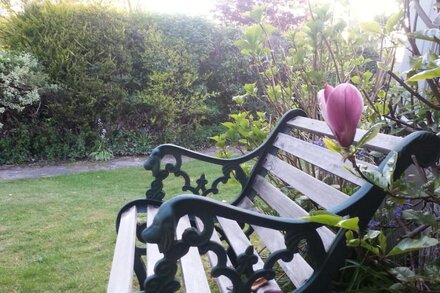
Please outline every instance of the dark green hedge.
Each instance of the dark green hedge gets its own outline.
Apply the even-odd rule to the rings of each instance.
[[[4,125],[0,142],[0,163],[23,161],[34,159],[56,159],[84,157],[90,152],[100,135],[97,125],[98,118],[102,121],[110,142],[114,144],[114,152],[126,154],[146,151],[145,140],[154,143],[179,140],[179,136],[194,132],[202,125],[216,123],[227,114],[232,94],[237,94],[240,86],[249,76],[245,62],[233,44],[234,33],[220,28],[203,19],[160,15],[125,14],[100,5],[44,4],[29,4],[22,13],[8,19],[0,25],[0,36],[4,49],[30,53],[39,60],[54,83],[58,85],[58,91],[41,93],[41,104],[31,110],[0,117]],[[121,151],[124,136],[120,133],[130,133],[129,137],[140,141],[140,147],[133,146]],[[12,145],[22,145],[21,156],[8,149]]]

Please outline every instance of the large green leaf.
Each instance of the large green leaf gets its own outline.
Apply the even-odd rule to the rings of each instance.
[[[391,275],[392,274],[400,281],[405,283],[410,281],[416,276],[414,272],[410,269],[407,267],[397,267],[390,270]]]
[[[369,21],[371,22],[364,22],[360,23],[360,25],[361,29],[367,32],[378,34],[380,34],[382,33],[382,29],[380,24],[378,22],[374,21]]]
[[[358,231],[359,229],[358,222],[359,224],[359,218],[357,217],[344,219],[343,217],[323,211],[318,211],[313,213],[309,216],[303,217],[302,219],[317,223],[350,230]]]
[[[427,236],[423,236],[422,238],[418,239],[414,239],[406,238],[400,241],[387,255],[388,256],[398,255],[412,251],[437,245],[439,242],[438,240]]]
[[[411,210],[413,209],[410,209],[403,211],[402,215],[404,219],[409,220],[413,220],[417,223],[419,224],[423,224],[433,226],[437,224],[437,220],[433,214],[426,211],[425,212],[421,211]]]
[[[398,22],[402,16],[403,12],[403,11],[396,13],[390,16],[387,21],[386,24],[386,30],[388,33],[392,32],[392,31],[394,27]]]
[[[432,29],[428,29],[421,31],[417,31],[413,33],[408,34],[408,36],[413,38],[425,40],[434,42],[438,42],[440,39],[440,29],[436,28],[430,28]]]
[[[437,68],[426,70],[418,73],[412,76],[408,79],[405,81],[409,82],[413,82],[428,79],[437,78],[435,77],[440,77],[440,67],[437,67]]]
[[[359,231],[359,218],[357,217],[352,218],[344,219],[338,222],[335,226],[341,228],[350,230]]]
[[[339,221],[343,220],[343,217],[322,211],[318,211],[320,212],[315,212],[313,213],[309,216],[303,217],[302,219],[310,221],[317,223],[333,226],[337,224]]]

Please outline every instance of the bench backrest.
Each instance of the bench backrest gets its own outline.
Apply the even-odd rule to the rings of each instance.
[[[273,209],[273,212],[281,216],[294,218],[306,216],[310,210],[331,210],[346,201],[354,192],[367,183],[365,180],[355,175],[345,167],[352,168],[349,162],[343,162],[341,155],[331,151],[324,147],[322,140],[325,136],[333,138],[333,134],[325,122],[298,116],[281,122],[277,129],[272,135],[273,142],[268,146],[259,159],[244,194],[255,200],[266,203],[268,208]],[[403,138],[383,134],[379,134],[365,145],[365,150],[376,152],[376,157],[381,154],[379,158],[374,160],[366,154],[361,154],[357,162],[371,169],[376,169],[379,162],[394,148],[402,142]],[[356,143],[365,134],[365,130],[358,129],[355,140]]]
[[[386,196],[386,192],[347,171],[343,164],[341,156],[328,150],[321,145],[323,136],[333,137],[332,132],[324,122],[306,118],[302,110],[292,110],[283,117],[265,143],[254,151],[241,157],[229,160],[213,158],[172,145],[162,145],[155,149],[145,165],[146,170],[151,170],[155,178],[146,194],[148,202],[160,204],[165,195],[162,181],[171,174],[184,178],[182,191],[205,196],[218,193],[218,187],[229,180],[231,176],[235,176],[242,186],[242,193],[232,204],[257,212],[289,218],[300,218],[308,215],[311,210],[327,210],[340,216],[359,217],[359,224],[361,228],[365,227]],[[227,239],[231,238],[230,245],[237,246],[237,251],[248,251],[249,241],[236,240],[238,233],[226,233],[242,227],[248,236],[254,231],[253,241],[260,242],[269,250],[269,255],[264,265],[270,268],[276,261],[294,285],[308,292],[321,292],[323,284],[328,284],[331,274],[340,267],[345,258],[345,248],[344,231],[304,222],[282,227],[307,227],[299,231],[279,231],[254,225],[248,226],[234,218],[240,226],[218,217],[218,232],[224,231]],[[419,163],[427,164],[440,157],[439,139],[431,133],[419,132],[403,138],[380,134],[365,145],[365,154],[359,154],[359,163],[381,171],[391,150],[398,152],[395,177],[399,176],[412,162],[412,155],[416,155]],[[221,166],[222,174],[214,180],[210,181],[203,175],[194,181],[181,167],[185,155]],[[248,178],[240,165],[253,158],[258,158]],[[174,156],[174,162],[167,163],[161,168],[161,159],[166,155]],[[358,141],[366,131],[358,130],[355,141]],[[375,156],[367,155],[368,151],[375,151]],[[264,225],[262,221],[253,223]]]
[[[323,146],[322,138],[326,136],[333,138],[333,134],[325,122],[312,119],[301,116],[291,115],[296,117],[284,117],[270,137],[271,142],[262,153],[255,166],[248,183],[243,192],[243,197],[236,202],[239,206],[268,214],[292,218],[306,217],[313,210],[341,211],[337,208],[343,206],[354,199],[349,198],[357,192],[357,196],[367,196],[371,191],[372,185],[349,171],[345,168],[341,155],[331,151]],[[281,267],[296,287],[302,286],[309,280],[313,287],[312,278],[329,278],[331,270],[338,267],[332,265],[340,256],[342,261],[344,243],[343,232],[323,226],[316,230],[327,254],[326,258],[321,260],[320,264],[308,255],[308,249],[318,243],[303,243],[303,247],[298,249],[299,253],[295,256],[296,262],[285,263]],[[356,161],[372,169],[377,169],[377,163],[384,159],[389,152],[397,147],[403,140],[402,138],[383,134],[379,134],[365,145],[365,153]],[[253,226],[260,240],[267,247],[271,246],[271,241],[279,242],[278,246],[274,247],[274,251],[282,249],[285,239]],[[362,226],[373,215],[383,198],[383,193],[377,195],[380,200],[373,201],[371,206],[365,206],[369,211],[357,214],[355,210],[346,209],[346,213],[341,216],[363,216]],[[365,131],[359,129],[355,139],[356,143],[364,135]],[[375,151],[377,159],[367,155],[367,151]],[[333,253],[339,249],[341,253]],[[291,266],[295,266],[295,270],[291,270]],[[361,187],[365,189],[363,193]]]

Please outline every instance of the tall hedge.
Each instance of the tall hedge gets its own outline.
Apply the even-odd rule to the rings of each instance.
[[[70,157],[69,151],[75,152],[74,157],[85,156],[99,137],[97,126],[98,118],[103,122],[108,134],[127,132],[150,136],[159,141],[177,139],[181,133],[226,114],[229,101],[248,74],[240,62],[244,62],[236,48],[232,46],[232,35],[203,19],[160,15],[126,14],[104,6],[69,4],[45,4],[29,4],[22,13],[11,17],[0,25],[0,40],[4,49],[29,53],[38,59],[53,82],[58,85],[58,92],[42,93],[37,117],[29,121],[28,117],[19,117],[13,121],[3,121],[5,125],[0,143],[0,148],[22,138],[22,131],[33,131],[25,160],[32,158],[57,158]],[[49,136],[52,145],[58,145],[61,150],[50,156],[40,146],[42,141],[48,141]],[[223,71],[233,83],[221,86],[215,81],[224,78]],[[81,147],[75,146],[75,137],[80,137]],[[10,161],[0,157],[0,163]],[[220,52],[218,48],[228,48]]]

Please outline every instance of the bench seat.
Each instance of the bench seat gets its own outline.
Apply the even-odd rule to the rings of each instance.
[[[333,275],[343,263],[346,253],[344,230],[331,228],[301,219],[312,211],[325,210],[342,216],[359,217],[359,226],[364,229],[387,193],[346,170],[340,156],[319,145],[319,139],[325,136],[334,137],[324,122],[308,118],[299,110],[292,110],[284,116],[264,144],[251,153],[232,159],[222,159],[211,157],[173,145],[161,145],[155,149],[144,165],[146,169],[152,172],[154,179],[146,193],[146,198],[133,201],[122,208],[117,219],[118,233],[113,263],[107,292],[131,292],[136,289],[145,292],[173,292],[180,290],[187,292],[282,292],[287,288],[296,292],[326,292]],[[425,166],[436,161],[440,155],[440,139],[430,132],[418,132],[403,138],[380,134],[366,144],[364,152],[375,151],[383,154],[380,159],[369,156],[360,157],[358,162],[370,169],[381,170],[391,150],[398,153],[397,167],[394,174],[397,179],[416,157],[418,165]],[[219,166],[221,176],[209,181],[204,173],[195,179],[184,171],[182,165],[184,156]],[[216,196],[222,185],[233,177],[241,186],[241,190],[230,204],[208,198]],[[164,180],[172,174],[183,179],[182,194],[164,202]],[[241,165],[250,162],[253,166],[252,172],[247,175]],[[132,277],[135,273],[138,281],[137,287],[132,288]],[[359,129],[354,140],[358,141],[365,131]],[[163,159],[170,155],[173,161]]]

